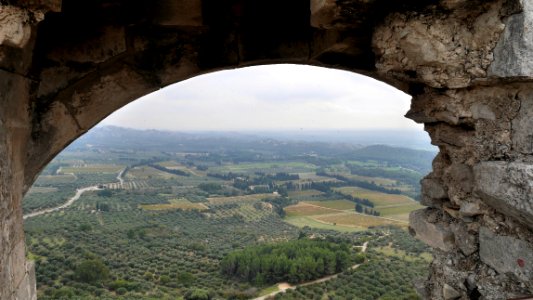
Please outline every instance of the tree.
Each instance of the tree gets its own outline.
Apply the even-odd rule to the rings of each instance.
[[[75,271],[75,278],[80,281],[83,282],[95,284],[96,283],[103,283],[109,279],[109,270],[105,264],[101,260],[97,259],[92,259],[90,260],[86,260],[78,265]]]
[[[363,206],[361,204],[357,203],[355,206],[355,211],[359,213],[363,213]]]

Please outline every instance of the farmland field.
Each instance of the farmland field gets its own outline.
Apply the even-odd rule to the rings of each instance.
[[[293,191],[289,191],[288,193],[289,197],[296,198],[312,197],[314,196],[323,195],[323,193],[319,191],[310,189],[311,190]]]
[[[145,210],[152,210],[156,211],[161,210],[182,209],[187,210],[191,209],[192,210],[205,210],[209,208],[203,204],[199,203],[193,203],[185,199],[172,199],[166,204],[148,204],[140,205],[141,208]]]
[[[369,190],[357,187],[343,187],[339,188],[336,188],[337,191],[358,197],[368,199],[373,202],[376,207],[386,206],[390,205],[407,204],[411,204],[416,203],[414,200],[404,195],[388,194],[383,193]]]
[[[332,230],[342,232],[360,232],[366,229],[362,227],[334,225],[326,222],[321,222],[313,218],[305,216],[292,216],[284,218],[284,221],[299,228],[303,228],[307,227],[317,229]]]
[[[319,216],[315,216],[314,219],[331,224],[335,224],[343,226],[350,226],[362,228],[366,228],[380,226],[391,225],[402,226],[406,226],[408,223],[387,219],[380,217],[369,216],[362,214],[358,214],[354,212],[347,212],[345,213],[340,213],[328,214]]]
[[[225,172],[242,173],[265,172],[270,172],[274,173],[278,172],[299,173],[314,172],[317,168],[315,165],[307,163],[301,162],[292,162],[274,163],[268,162],[270,163],[242,163],[222,166],[210,168],[213,172]]]
[[[31,187],[28,191],[28,194],[39,193],[50,193],[58,191],[58,188],[54,187],[43,187],[33,186],[35,187]]]
[[[60,170],[62,174],[68,174],[72,173],[76,174],[81,173],[117,173],[121,170],[126,166],[118,165],[109,165],[99,164],[95,164],[93,165],[85,165],[69,167],[62,167]]]
[[[66,208],[25,219],[27,257],[35,261],[39,299],[49,300],[56,299],[195,299],[190,295],[208,295],[208,299],[249,299],[277,290],[276,285],[259,280],[252,282],[223,275],[220,264],[230,253],[265,244],[281,244],[300,239],[318,239],[348,245],[351,252],[361,265],[358,269],[338,269],[337,277],[281,294],[275,299],[368,299],[363,295],[385,296],[389,299],[417,299],[409,282],[416,276],[423,276],[423,269],[430,259],[429,250],[405,231],[409,211],[423,207],[409,197],[416,189],[404,181],[378,176],[365,176],[350,173],[352,166],[404,170],[385,162],[353,159],[345,146],[310,144],[311,152],[300,143],[252,143],[235,150],[242,142],[236,141],[219,146],[225,141],[204,139],[164,140],[177,148],[159,147],[152,141],[146,149],[138,147],[139,132],[133,138],[121,140],[113,136],[111,146],[102,143],[84,142],[61,154],[43,171],[25,197],[23,203],[24,214],[60,206],[73,197],[78,189],[91,186],[99,190],[88,190]],[[87,280],[80,274],[81,264],[98,264],[104,271],[98,281]],[[382,186],[392,186],[398,194],[384,194]],[[330,176],[330,169],[344,175],[344,179]],[[368,242],[368,253],[358,253],[364,242]],[[126,170],[121,178],[116,178],[121,170]]]
[[[233,203],[238,203],[255,201],[265,199],[265,198],[276,197],[275,195],[271,194],[254,194],[252,195],[237,196],[229,197],[214,197],[208,198],[208,200],[209,204],[216,205],[221,205]]]
[[[297,216],[312,216],[324,214],[330,214],[335,212],[337,211],[329,208],[323,207],[322,207],[315,205],[311,205],[304,202],[300,202],[300,203],[285,208],[285,212],[286,212],[288,217]]]
[[[307,203],[323,207],[335,209],[340,210],[354,210],[355,205],[354,202],[346,200],[330,200],[328,201],[305,201],[305,203]]]

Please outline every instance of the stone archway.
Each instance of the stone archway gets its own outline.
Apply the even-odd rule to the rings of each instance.
[[[25,260],[21,203],[22,197],[40,171],[59,151],[110,113],[139,97],[162,87],[206,72],[243,66],[273,63],[299,63],[351,70],[388,82],[414,96],[408,117],[424,125],[440,152],[433,164],[433,172],[422,181],[423,202],[428,208],[411,214],[411,232],[437,250],[428,280],[418,289],[422,296],[431,299],[501,299],[533,293],[533,201],[530,195],[532,175],[533,88],[529,82],[533,74],[532,44],[528,36],[533,17],[531,4],[525,0],[410,0],[402,1],[370,0],[168,0],[146,1],[104,0],[7,0],[0,7],[0,167],[0,299],[31,299],[36,297],[32,263]]]

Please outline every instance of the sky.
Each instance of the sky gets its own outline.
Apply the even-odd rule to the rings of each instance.
[[[140,129],[154,129],[180,131],[214,131],[293,130],[326,130],[421,129],[423,127],[404,117],[410,106],[410,96],[386,84],[355,73],[324,68],[298,65],[271,65],[244,68],[207,74],[174,84],[136,100],[117,111],[104,120],[100,125],[112,125]]]

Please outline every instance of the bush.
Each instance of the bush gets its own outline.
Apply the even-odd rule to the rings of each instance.
[[[211,298],[211,296],[207,290],[201,289],[193,289],[195,290],[188,291],[185,295],[184,299],[187,300],[210,300]]]
[[[116,290],[116,292],[118,295],[123,295],[127,293],[127,289],[123,287],[119,288]]]

